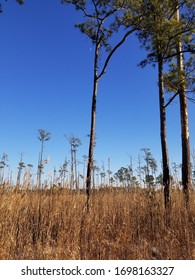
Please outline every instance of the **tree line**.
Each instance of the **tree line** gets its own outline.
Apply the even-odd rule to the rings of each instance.
[[[3,186],[16,186],[17,189],[26,190],[60,189],[81,190],[85,190],[86,186],[86,177],[87,155],[84,155],[79,159],[77,153],[80,145],[82,145],[80,138],[75,135],[65,136],[70,148],[70,156],[66,155],[63,162],[59,167],[55,167],[49,172],[44,169],[51,159],[45,156],[44,150],[46,142],[50,140],[52,136],[50,132],[48,132],[43,129],[38,130],[37,138],[41,144],[36,167],[29,163],[26,165],[22,153],[18,163],[16,181],[12,175],[12,171],[9,165],[9,159],[7,154],[4,152],[0,158],[0,184]],[[130,162],[113,172],[111,159],[109,157],[106,162],[101,161],[101,164],[94,160],[92,174],[92,189],[106,188],[111,187],[123,187],[133,191],[134,190],[142,188],[146,188],[150,191],[161,190],[163,185],[162,162],[161,163],[160,168],[155,158],[152,154],[150,148],[141,148],[139,156],[137,157],[128,154]],[[181,189],[181,165],[174,162],[172,162],[170,172],[170,183],[171,189]],[[192,158],[191,167],[192,185],[195,186],[195,152],[192,152]]]
[[[83,20],[75,25],[82,33],[90,39],[94,47],[93,82],[91,109],[91,121],[89,147],[87,159],[86,194],[89,202],[92,186],[92,176],[94,164],[94,156],[96,125],[96,118],[98,87],[100,80],[105,73],[111,59],[132,34],[136,34],[141,46],[148,52],[147,57],[139,63],[142,68],[150,64],[157,65],[158,77],[159,103],[160,129],[162,160],[162,172],[164,191],[164,197],[165,207],[168,208],[170,197],[170,186],[171,180],[168,148],[166,126],[167,126],[166,115],[166,109],[173,100],[178,96],[180,107],[181,139],[182,157],[182,184],[186,203],[188,204],[192,182],[191,174],[190,147],[190,141],[188,119],[188,105],[187,100],[192,98],[189,94],[194,92],[195,69],[195,40],[195,5],[194,0],[140,0],[136,1],[130,0],[93,0],[89,1],[85,0],[61,0],[61,4],[67,4],[72,6],[83,15]],[[169,102],[165,103],[165,92],[170,92]],[[21,5],[25,1],[16,1]],[[117,41],[115,38],[117,33]]]

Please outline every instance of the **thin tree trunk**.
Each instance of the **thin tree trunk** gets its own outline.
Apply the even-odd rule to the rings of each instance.
[[[96,105],[97,93],[98,85],[98,81],[95,77],[94,81],[94,85],[92,102],[91,117],[91,122],[90,139],[89,148],[88,159],[87,172],[86,185],[86,189],[87,197],[91,196],[90,195],[92,182],[92,175],[93,165],[94,159],[93,161],[94,152],[95,136],[96,118]]]
[[[179,97],[180,103],[180,110],[181,126],[181,130],[182,150],[182,182],[185,199],[187,204],[189,203],[189,193],[191,186],[191,172],[190,153],[190,139],[189,135],[188,118],[188,109],[186,97],[185,85],[180,86],[180,93]]]
[[[78,187],[79,185],[78,184],[77,171],[77,165],[76,154],[76,150],[75,148],[74,155],[74,162],[75,176],[75,187],[76,189],[80,188]]]
[[[70,179],[70,189],[72,190],[74,187],[74,166],[73,168],[74,162],[74,154],[72,144],[71,147],[71,164]]]
[[[185,200],[188,205],[189,202],[189,191],[191,187],[191,174],[190,153],[190,139],[189,135],[188,114],[188,109],[186,96],[186,92],[184,72],[183,58],[182,51],[182,43],[180,39],[177,46],[178,52],[177,58],[178,70],[178,79],[180,84],[179,89],[180,112],[181,126],[181,131],[182,153],[182,183],[184,192]],[[179,9],[177,9],[177,20],[179,23]]]
[[[158,72],[159,92],[159,97],[160,117],[160,130],[161,144],[162,156],[163,172],[163,176],[164,196],[164,200],[165,208],[167,208],[169,203],[170,191],[170,176],[169,165],[168,148],[167,144],[166,127],[166,111],[164,99],[164,92],[163,73],[163,63],[162,58],[159,57],[158,66]]]
[[[99,50],[101,47],[102,40],[101,35],[102,37],[101,30],[102,24],[109,15],[109,12],[106,17],[99,23],[97,34],[95,50],[94,61],[94,74],[93,93],[92,97],[91,116],[91,120],[90,139],[88,157],[87,172],[86,183],[87,205],[87,209],[89,209],[89,200],[91,191],[92,183],[92,177],[94,158],[93,160],[95,141],[96,119],[96,104],[98,88],[98,83],[102,76],[105,74],[107,66],[111,58],[117,49],[124,43],[128,36],[129,36],[137,29],[135,28],[134,28],[126,33],[119,43],[115,45],[115,46],[111,51],[107,57],[103,66],[102,70],[98,76],[98,66]]]
[[[86,184],[87,204],[87,209],[89,206],[89,200],[91,191],[92,181],[92,175],[94,159],[94,152],[95,140],[96,120],[96,104],[97,100],[98,84],[99,79],[98,78],[98,59],[99,43],[96,44],[96,45],[94,61],[94,74],[93,93],[92,97],[91,114],[91,119],[90,138],[89,149],[88,156],[87,173]]]
[[[43,162],[43,153],[44,145],[44,141],[41,141],[41,151],[39,155],[38,170],[38,189],[41,189],[41,178],[42,174]]]

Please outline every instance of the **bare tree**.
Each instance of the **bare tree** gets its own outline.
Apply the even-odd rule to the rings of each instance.
[[[74,188],[74,182],[75,184],[75,188],[78,189],[77,174],[77,156],[76,158],[77,149],[81,144],[81,140],[76,136],[72,135],[68,137],[66,136],[65,136],[68,141],[70,145],[71,159],[71,166],[70,181],[70,185],[71,189]]]
[[[0,183],[3,183],[4,179],[4,173],[5,167],[6,167],[9,165],[7,164],[8,160],[8,155],[5,153],[3,153],[3,154],[0,161]]]
[[[20,163],[19,161],[18,167],[18,171],[17,180],[16,184],[19,189],[20,186],[20,182],[22,171],[25,166],[25,165],[23,161],[23,154],[21,154]]]
[[[69,161],[65,158],[63,165],[60,167],[59,171],[59,175],[61,180],[60,184],[62,185],[60,186],[64,188],[66,179],[66,173],[68,172],[67,167],[69,163]]]
[[[43,155],[44,149],[44,145],[46,141],[50,140],[51,136],[51,133],[46,131],[43,129],[38,129],[38,138],[41,142],[41,150],[39,154],[38,166],[37,175],[37,187],[40,188],[41,186],[41,178],[43,171],[44,166]],[[44,163],[47,163],[47,159],[46,162]]]

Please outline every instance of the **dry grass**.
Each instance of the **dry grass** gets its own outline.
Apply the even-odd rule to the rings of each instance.
[[[187,211],[184,206],[182,197],[182,193],[178,191],[172,192],[172,198],[170,214],[168,217],[164,210],[163,199],[163,195],[160,191],[150,194],[145,190],[140,190],[132,191],[125,189],[106,189],[94,192],[91,198],[90,212],[86,213],[85,208],[86,197],[84,193],[72,192],[66,190],[44,191],[30,191],[26,192],[9,190],[0,190],[0,259],[7,259],[11,260],[16,259],[68,259],[72,260],[85,259],[96,259],[100,260],[111,259],[115,260],[120,259],[195,259],[195,194],[192,192],[191,201],[191,206]]]

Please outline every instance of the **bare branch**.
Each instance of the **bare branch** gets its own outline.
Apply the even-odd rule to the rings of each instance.
[[[128,31],[124,36],[120,42],[116,45],[115,46],[111,51],[109,55],[108,55],[103,67],[102,71],[101,72],[98,76],[97,78],[98,80],[103,76],[106,71],[107,66],[112,56],[119,47],[124,43],[128,36],[132,34],[136,29],[137,28],[133,28],[133,29]]]
[[[187,100],[188,100],[193,103],[195,104],[195,98],[194,98],[187,96],[186,95]]]
[[[177,91],[170,99],[167,103],[168,104],[164,105],[164,108],[166,108],[175,98],[179,93],[179,91]]]

